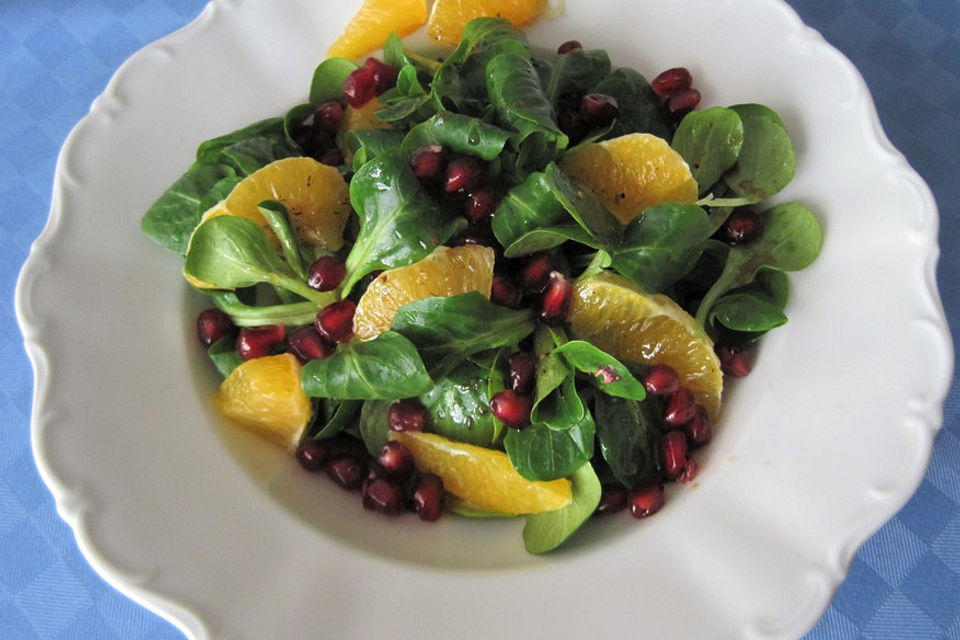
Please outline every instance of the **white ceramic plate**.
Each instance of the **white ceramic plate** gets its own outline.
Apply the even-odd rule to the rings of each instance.
[[[567,0],[563,17],[539,23],[529,37],[546,48],[571,38],[608,49],[615,62],[652,75],[668,66],[690,66],[707,104],[766,102],[782,114],[795,139],[799,156],[796,179],[779,199],[801,199],[821,214],[827,238],[816,265],[794,277],[788,325],[767,337],[751,377],[731,386],[724,415],[695,485],[675,488],[661,514],[640,524],[626,515],[592,524],[561,552],[538,558],[523,553],[519,521],[479,522],[450,518],[430,527],[411,517],[387,522],[326,481],[300,472],[292,458],[222,425],[207,404],[216,381],[194,341],[193,318],[203,302],[182,283],[178,259],[154,246],[138,230],[140,215],[186,167],[198,142],[260,118],[282,113],[305,97],[313,67],[360,3],[324,0],[216,0],[193,24],[136,54],[124,65],[64,146],[57,172],[50,220],[23,270],[16,305],[36,374],[33,434],[37,462],[86,558],[115,587],[173,621],[192,638],[585,638],[601,630],[611,637],[787,639],[799,636],[817,620],[858,546],[905,502],[923,476],[951,372],[952,348],[935,286],[937,212],[929,190],[884,137],[864,82],[851,64],[777,0],[693,0],[661,2]]]

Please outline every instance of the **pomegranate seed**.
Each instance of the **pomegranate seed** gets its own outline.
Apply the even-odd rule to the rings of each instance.
[[[298,446],[296,453],[296,457],[301,466],[306,470],[310,472],[316,472],[322,469],[331,452],[331,442],[328,440],[306,440]]]
[[[197,317],[197,331],[199,340],[204,347],[208,347],[221,338],[234,330],[234,325],[229,315],[217,308],[203,310]]]
[[[421,520],[431,522],[437,520],[442,515],[444,504],[444,491],[442,480],[434,474],[427,473],[419,476],[414,486],[412,501],[415,509]]]
[[[742,378],[747,376],[751,372],[752,368],[747,352],[740,346],[731,345],[727,346],[722,345],[718,345],[715,350],[719,358],[722,371],[726,374],[736,378]]]
[[[314,327],[308,326],[299,329],[289,336],[287,339],[289,349],[298,359],[302,364],[312,360],[325,358],[333,354],[334,350],[316,331]]]
[[[487,187],[483,187],[475,191],[471,192],[468,196],[465,206],[465,216],[469,222],[476,224],[481,222],[490,218],[496,206],[496,198],[493,190]]]
[[[738,245],[748,243],[756,239],[760,234],[762,230],[762,224],[759,215],[752,211],[741,209],[732,213],[725,222],[722,228],[723,236],[727,242],[733,245]]]
[[[313,119],[313,124],[314,128],[331,135],[337,134],[344,115],[344,111],[342,105],[337,101],[332,100],[320,104],[314,112]]]
[[[667,106],[670,112],[677,115],[683,115],[696,107],[701,102],[701,95],[699,91],[695,89],[690,89],[673,95],[668,99]]]
[[[385,478],[376,478],[364,483],[362,501],[364,508],[376,511],[386,515],[397,515],[403,512],[406,502],[406,496],[402,487]]]
[[[706,408],[698,404],[696,408],[696,412],[694,417],[684,428],[690,448],[695,448],[708,444],[712,437],[712,424]]]
[[[398,432],[415,431],[421,431],[429,424],[430,418],[428,410],[416,400],[409,399],[396,401],[391,404],[388,410],[388,425],[390,430]]]
[[[600,128],[605,127],[612,123],[620,114],[619,106],[617,100],[611,96],[604,94],[595,93],[585,95],[582,99],[580,105],[580,115],[589,127]]]
[[[410,163],[413,173],[422,180],[439,183],[446,174],[446,161],[444,149],[441,145],[433,144],[423,146],[414,150],[411,156]]]
[[[285,327],[281,324],[245,327],[240,330],[236,344],[237,353],[244,361],[269,355],[274,348],[279,346],[285,339]]]
[[[349,105],[355,108],[361,107],[376,96],[376,80],[374,72],[370,67],[365,66],[361,66],[349,74],[343,85],[343,92],[344,98]]]
[[[412,454],[408,448],[401,442],[392,440],[386,442],[380,449],[377,455],[377,462],[382,468],[387,475],[400,479],[404,479],[410,475],[414,468],[414,459]]]
[[[344,162],[344,157],[342,151],[338,148],[329,148],[323,151],[317,160],[322,164],[336,167],[342,165]]]
[[[691,390],[686,387],[681,387],[669,396],[667,403],[664,409],[664,422],[671,426],[676,427],[683,425],[691,421],[696,414],[697,408],[696,401]]]
[[[562,55],[568,53],[572,51],[579,50],[583,48],[580,42],[576,40],[570,40],[561,44],[557,49],[557,53]]]
[[[681,473],[678,477],[677,480],[682,483],[688,483],[695,478],[699,470],[696,461],[692,458],[688,458]]]
[[[541,254],[532,258],[524,267],[521,274],[521,283],[524,289],[531,293],[539,293],[543,291],[549,281],[553,266],[552,260],[546,254]]]
[[[490,299],[492,303],[511,308],[518,309],[522,306],[523,294],[519,288],[509,280],[503,276],[499,275],[494,275],[492,281],[491,294]]]
[[[664,496],[663,487],[657,483],[653,483],[641,487],[629,493],[627,497],[627,501],[632,515],[637,519],[641,519],[652,515],[661,509],[664,504]]]
[[[316,316],[315,326],[318,333],[328,341],[334,343],[347,341],[353,336],[353,319],[357,304],[350,300],[342,300],[324,307]]]
[[[477,187],[480,181],[482,171],[478,161],[471,157],[465,156],[456,158],[449,163],[447,167],[446,176],[444,187],[445,192],[450,193],[471,191]]]
[[[509,388],[520,394],[528,394],[533,390],[536,372],[536,368],[538,363],[536,355],[530,352],[523,351],[511,355],[508,360],[508,372]]]
[[[551,275],[541,301],[539,315],[540,320],[549,325],[557,325],[564,321],[568,313],[573,291],[573,285],[558,272],[554,271]]]
[[[332,256],[323,256],[310,265],[307,281],[307,285],[316,290],[321,291],[329,291],[334,289],[340,285],[346,274],[346,268],[343,262]]]
[[[670,395],[677,391],[680,387],[680,379],[678,374],[672,367],[662,364],[658,364],[651,367],[644,378],[644,385],[648,393],[658,396]]]
[[[519,394],[511,389],[506,389],[494,395],[490,402],[490,407],[493,414],[507,426],[519,430],[530,424],[530,414],[532,409],[533,401],[531,397]]]
[[[691,73],[688,69],[681,67],[677,67],[663,71],[652,80],[651,85],[652,89],[661,100],[665,100],[671,96],[687,90],[691,88],[693,81]]]
[[[364,66],[370,69],[373,74],[374,90],[377,97],[395,86],[399,71],[396,67],[387,64],[373,57],[369,57],[365,62]]]
[[[622,485],[610,483],[604,483],[601,488],[601,494],[600,501],[595,510],[595,514],[602,515],[617,513],[627,507],[627,491]]]
[[[560,106],[557,111],[557,125],[562,132],[567,135],[573,145],[582,139],[587,133],[587,126],[583,118],[578,111],[564,106]]]
[[[664,434],[660,439],[661,470],[664,477],[671,480],[678,478],[683,471],[687,461],[687,443],[685,434],[678,430],[672,430]]]
[[[347,490],[352,490],[360,488],[366,472],[366,465],[363,459],[350,455],[337,455],[328,462],[326,468],[328,476],[337,484],[341,487]]]

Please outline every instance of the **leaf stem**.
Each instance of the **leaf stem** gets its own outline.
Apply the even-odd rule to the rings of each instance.
[[[268,324],[284,324],[289,326],[306,325],[314,321],[318,308],[314,302],[308,301],[290,304],[284,304],[259,307],[249,305],[242,303],[233,291],[220,291],[211,294],[211,298],[216,306],[229,315],[237,326],[254,326]]]

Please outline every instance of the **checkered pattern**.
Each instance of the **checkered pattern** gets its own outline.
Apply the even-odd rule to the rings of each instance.
[[[13,290],[18,270],[46,219],[56,155],[63,140],[120,63],[141,46],[185,24],[202,10],[205,0],[0,0],[0,203],[0,388],[0,639],[166,640],[183,639],[175,628],[121,596],[94,574],[79,554],[69,529],[57,518],[52,499],[36,473],[29,446],[31,373],[14,317]],[[960,318],[960,152],[960,0],[789,0],[803,18],[855,62],[871,87],[887,134],[932,187],[941,208],[940,288],[955,336]],[[857,555],[831,606],[805,640],[915,640],[960,639],[960,396],[955,382],[945,407],[945,427],[936,440],[932,463],[917,494]]]

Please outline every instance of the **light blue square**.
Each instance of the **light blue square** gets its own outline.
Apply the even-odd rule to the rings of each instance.
[[[65,630],[83,612],[93,606],[94,602],[82,583],[63,562],[57,561],[36,576],[34,580],[17,594],[14,599],[18,606],[28,617],[41,638],[53,638]]]
[[[885,602],[863,631],[863,639],[868,640],[942,640],[944,631],[930,617],[901,594],[895,594]]]
[[[927,551],[927,545],[901,523],[898,518],[894,518],[877,532],[875,536],[868,540],[857,555],[874,570],[884,581],[893,586],[899,586]]]
[[[949,626],[960,612],[960,575],[948,568],[936,555],[930,554],[921,559],[914,571],[905,581],[902,588],[904,594],[910,601],[929,615],[931,619],[943,627]]]

